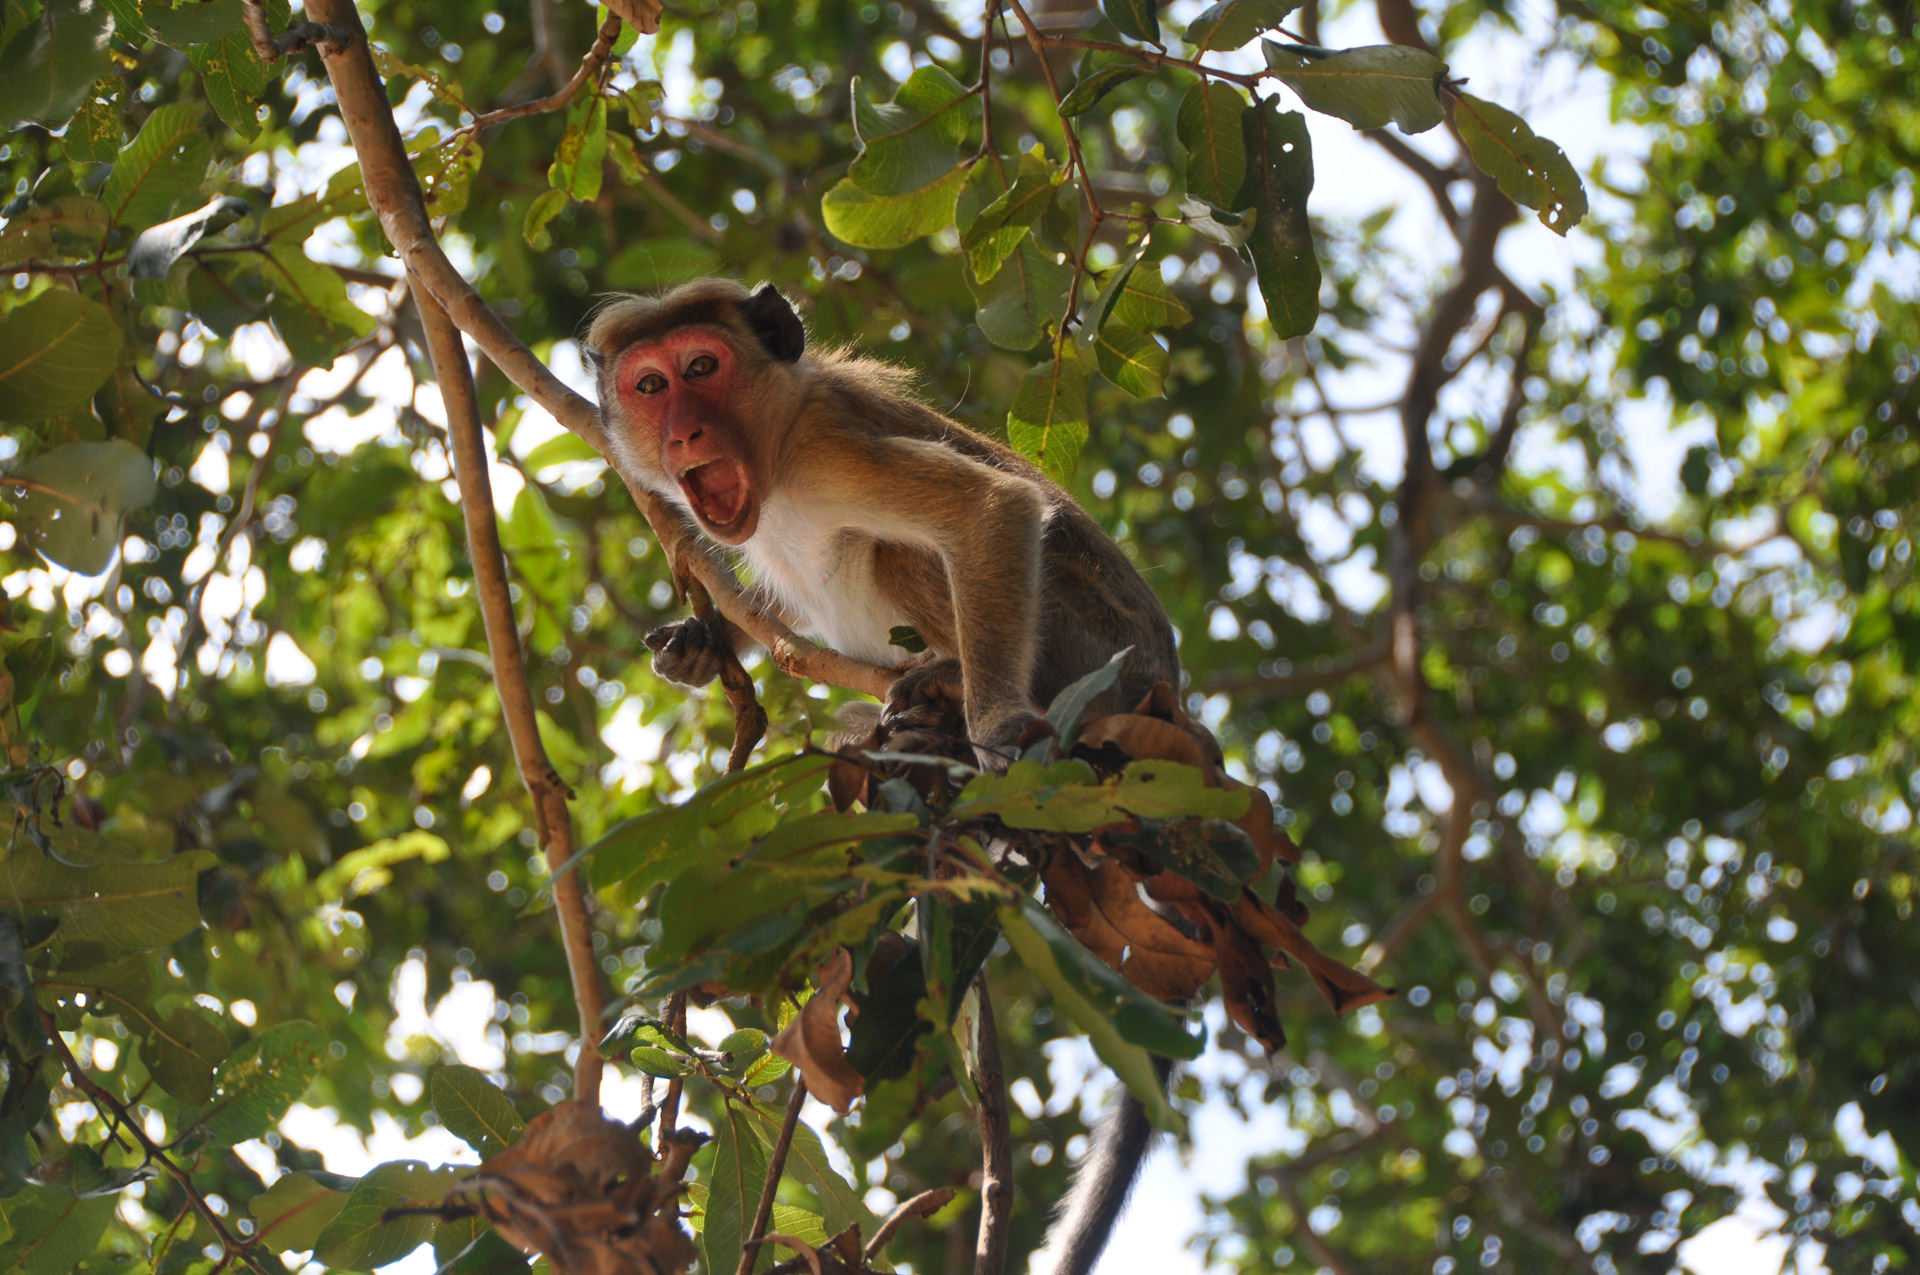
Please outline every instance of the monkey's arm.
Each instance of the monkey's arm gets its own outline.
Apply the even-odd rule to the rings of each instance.
[[[939,555],[948,579],[969,732],[987,764],[1006,765],[1008,748],[1034,714],[1030,691],[1037,645],[1042,529],[1047,499],[1037,483],[994,468],[936,442],[894,437],[873,440],[844,435],[824,438],[808,453],[802,489],[822,494],[840,523],[878,539],[922,547]]]

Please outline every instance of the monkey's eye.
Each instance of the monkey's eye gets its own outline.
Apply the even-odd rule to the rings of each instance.
[[[703,354],[693,359],[687,367],[684,376],[689,379],[711,375],[718,370],[717,360],[712,356]]]
[[[667,387],[667,379],[659,373],[649,373],[640,379],[635,388],[641,393],[647,395],[657,394]]]

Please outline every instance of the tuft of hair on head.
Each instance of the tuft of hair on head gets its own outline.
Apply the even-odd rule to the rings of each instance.
[[[722,328],[741,338],[750,338],[774,360],[796,362],[806,349],[805,327],[786,298],[769,283],[751,292],[734,279],[710,278],[690,282],[656,295],[618,294],[607,299],[595,311],[583,345],[598,366],[608,354],[656,338],[681,327],[704,325]]]

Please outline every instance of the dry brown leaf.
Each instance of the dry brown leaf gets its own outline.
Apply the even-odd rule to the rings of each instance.
[[[658,33],[663,7],[662,0],[607,0],[608,9],[644,35]]]
[[[678,1217],[679,1178],[657,1172],[653,1156],[630,1127],[608,1119],[592,1104],[567,1102],[532,1119],[519,1143],[485,1161],[477,1174],[454,1187],[445,1198],[448,1206],[471,1207],[523,1253],[544,1255],[558,1275],[675,1275],[692,1267],[696,1252]]]
[[[1136,875],[1112,859],[1089,871],[1073,854],[1056,855],[1043,875],[1049,907],[1081,942],[1148,995],[1165,1001],[1189,998],[1211,975],[1216,963],[1210,943],[1191,939],[1148,907],[1135,890]]]
[[[1078,739],[1088,747],[1095,749],[1111,744],[1135,759],[1168,760],[1191,766],[1211,775],[1214,768],[1201,743],[1192,733],[1177,723],[1139,714],[1114,714],[1090,723],[1082,731]]]
[[[1242,929],[1264,945],[1294,958],[1304,967],[1337,1014],[1392,997],[1396,994],[1366,976],[1321,952],[1295,923],[1278,910],[1247,891],[1232,909],[1233,918]]]
[[[806,1082],[808,1093],[844,1115],[863,1091],[863,1078],[846,1062],[839,1021],[839,1007],[850,986],[853,974],[853,957],[844,946],[818,974],[822,986],[770,1043],[770,1052],[793,1063]]]

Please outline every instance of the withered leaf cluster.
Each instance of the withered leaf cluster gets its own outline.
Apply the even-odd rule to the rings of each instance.
[[[658,1160],[628,1125],[606,1118],[595,1105],[569,1101],[535,1117],[515,1145],[485,1160],[476,1175],[454,1186],[444,1202],[447,1210],[474,1210],[523,1253],[544,1255],[557,1275],[676,1275],[691,1268],[697,1256],[693,1241],[680,1222],[678,1207],[685,1162],[700,1142],[697,1138],[673,1140]]]

